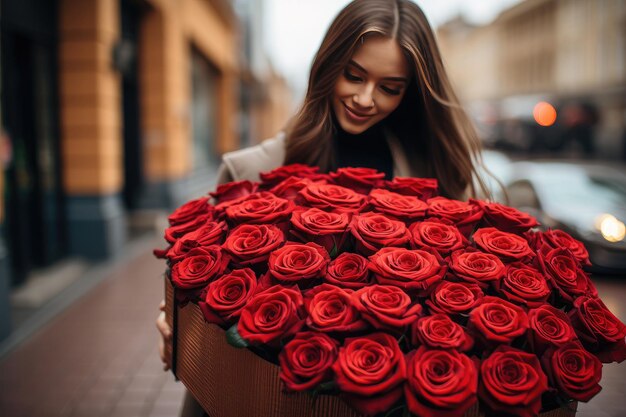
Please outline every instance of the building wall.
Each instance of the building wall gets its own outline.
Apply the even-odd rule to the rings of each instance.
[[[489,100],[496,101],[512,96],[528,96],[533,95],[549,97],[556,101],[581,100],[596,104],[600,113],[600,124],[596,130],[596,139],[601,156],[616,157],[626,154],[626,145],[622,143],[626,124],[626,3],[622,0],[525,0],[504,11],[491,24],[475,27],[459,21],[448,22],[437,29],[443,56],[448,65],[448,70],[460,96],[467,103]]]

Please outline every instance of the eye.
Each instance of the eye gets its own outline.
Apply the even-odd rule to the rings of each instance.
[[[383,86],[380,87],[385,93],[396,96],[400,94],[401,93],[401,89],[396,89],[388,87],[383,85]]]
[[[348,80],[354,82],[358,82],[363,80],[355,74],[353,74],[347,70],[345,70],[344,73],[344,77]]]

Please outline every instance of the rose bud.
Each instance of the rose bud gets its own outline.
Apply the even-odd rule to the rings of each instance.
[[[493,227],[488,227],[479,229],[473,234],[473,240],[478,247],[488,253],[494,254],[505,262],[523,261],[527,261],[535,257],[535,253],[530,247],[527,241],[522,237],[514,234],[501,231]]]
[[[310,390],[323,383],[332,379],[332,371],[331,367],[338,355],[338,342],[322,333],[312,332],[299,332],[291,341],[286,344],[279,354],[280,372],[279,376],[285,385],[286,390],[296,392]]]
[[[532,309],[528,312],[529,324],[529,331],[528,335],[531,348],[533,352],[540,356],[547,348],[561,346],[577,338],[568,316],[564,312],[547,304],[545,304],[537,308]]]
[[[346,168],[340,168],[335,172],[331,172],[330,175],[335,184],[351,189],[361,194],[368,194],[371,190],[373,188],[379,185],[384,180],[385,174],[374,169],[370,168],[354,168],[348,167]]]
[[[558,348],[552,348],[547,351],[541,359],[552,387],[555,387],[560,394],[569,398],[579,401],[587,402],[597,394],[602,389],[599,384],[602,374],[602,364],[598,358],[584,349],[580,343],[576,341],[572,341]]]
[[[431,350],[422,345],[417,351],[410,352],[407,356],[407,380],[404,386],[405,396],[409,411],[413,414],[423,417],[462,417],[469,408],[477,402],[478,371],[475,363],[465,355],[452,350]]]
[[[194,289],[205,286],[211,281],[223,274],[230,260],[228,255],[222,251],[221,247],[214,245],[209,247],[196,248],[190,251],[184,259],[173,266],[171,272],[171,277],[174,287],[185,290]]]
[[[527,308],[535,308],[544,304],[550,295],[551,291],[543,274],[539,271],[532,267],[519,262],[507,265],[503,280],[495,281],[494,286],[497,293],[509,301]]]
[[[386,247],[402,247],[407,246],[410,236],[405,224],[400,221],[390,219],[384,215],[373,212],[353,216],[353,218],[348,229],[355,239],[356,245],[356,251],[365,256],[371,255],[375,253],[380,249]]]
[[[472,199],[469,201],[476,203],[482,208],[484,213],[482,219],[482,223],[486,226],[494,227],[504,232],[515,233],[519,234],[539,225],[536,219],[528,214],[520,211],[515,208],[506,206],[495,202],[486,202]]]
[[[270,192],[278,197],[292,201],[295,201],[298,195],[298,192],[310,184],[314,182],[314,181],[308,178],[289,177],[272,188],[271,187]]]
[[[450,257],[448,279],[455,281],[461,281],[479,285],[484,291],[492,284],[502,279],[506,271],[505,266],[499,258],[493,254],[485,253],[471,247],[466,249],[453,252]]]
[[[180,237],[168,251],[166,255],[172,265],[173,264],[183,259],[193,248],[210,246],[214,244],[221,244],[226,235],[227,227],[225,222],[221,222],[209,221],[199,228]]]
[[[225,209],[225,214],[229,221],[234,225],[243,224],[274,224],[280,227],[284,224],[287,224],[295,205],[292,201],[286,200],[275,196],[268,192],[260,192],[249,196],[244,200]]]
[[[187,202],[178,208],[170,215],[168,217],[169,224],[173,226],[189,222],[194,220],[197,218],[211,213],[213,209],[209,204],[209,200],[208,197],[201,197],[201,198]]]
[[[264,344],[276,347],[280,346],[281,341],[290,338],[300,330],[304,324],[305,311],[303,298],[300,290],[296,287],[274,286],[264,291],[259,292],[251,298],[241,312],[240,318],[237,329],[242,338],[252,345],[259,345]]]
[[[541,242],[546,244],[554,249],[559,248],[568,249],[581,264],[587,266],[591,265],[588,252],[583,243],[575,239],[567,233],[561,230],[550,230],[543,232],[538,232],[541,237]],[[539,246],[534,249],[539,250],[540,246]]]
[[[259,173],[263,188],[268,189],[273,187],[290,177],[309,178],[317,176],[319,171],[319,167],[300,164],[292,164],[288,165],[285,165],[268,172]]]
[[[218,185],[216,191],[209,193],[214,199],[216,205],[230,201],[239,200],[254,193],[258,187],[258,183],[253,183],[247,180],[232,182],[224,184]]]
[[[303,242],[314,242],[325,248],[330,253],[335,254],[342,250],[347,233],[347,229],[350,222],[350,215],[347,213],[338,213],[326,212],[316,208],[309,209],[298,209],[293,212],[291,219],[292,228],[290,233]]]
[[[397,286],[412,294],[422,296],[427,295],[435,284],[443,279],[446,269],[440,257],[435,252],[434,254],[423,250],[412,250],[401,248],[388,247],[380,250],[369,258],[370,262],[369,268],[373,273],[377,282],[381,284]]]
[[[412,248],[416,249],[431,248],[439,253],[443,258],[452,252],[466,247],[469,243],[465,237],[460,232],[456,226],[443,223],[442,221],[435,219],[412,224],[410,228],[411,238],[410,243]]]
[[[402,334],[410,324],[417,320],[422,310],[422,306],[418,303],[414,303],[408,295],[398,287],[385,285],[371,285],[360,289],[352,294],[353,303],[360,312],[362,317],[373,326],[377,329],[383,330],[398,335]]]
[[[356,289],[361,288],[372,283],[370,271],[368,267],[369,261],[360,255],[353,253],[344,252],[329,263],[325,279],[329,283],[343,288]]]
[[[528,318],[525,312],[522,308],[500,298],[489,296],[485,296],[482,303],[470,312],[468,327],[472,333],[481,343],[484,347],[489,348],[501,344],[509,344],[516,338],[523,335],[529,327]]]
[[[506,346],[501,346],[482,362],[480,369],[481,378],[479,384],[478,394],[482,402],[493,415],[502,415],[524,417],[538,416],[542,403],[542,395],[548,388],[546,376],[542,370],[539,360],[534,354],[528,353]]]
[[[362,319],[358,310],[355,306],[352,299],[353,290],[344,289],[328,284],[321,284],[306,291],[304,295],[305,306],[308,313],[306,321],[307,326],[314,330],[327,333],[351,333],[362,330],[368,327],[367,323]]]
[[[620,363],[626,359],[626,347],[625,343],[626,331],[626,327],[606,306],[600,299],[587,296],[583,296],[576,299],[573,305],[573,309],[568,313],[573,326],[580,340],[587,349],[598,356],[599,359],[604,363],[616,362]]]
[[[484,295],[479,286],[475,284],[469,284],[462,282],[457,282],[441,281],[434,289],[425,303],[432,314],[439,313],[443,313],[455,317],[466,315],[483,302]]]
[[[166,229],[164,235],[166,241],[171,244],[175,244],[178,239],[186,234],[194,231],[214,220],[212,211],[208,213],[200,215],[199,216],[188,221],[183,223],[178,223]]]
[[[452,321],[450,317],[445,314],[436,314],[434,315],[421,317],[411,325],[411,341],[413,346],[418,346],[423,345],[432,349],[454,349],[464,353],[473,347],[473,339],[470,335],[466,333],[465,329],[458,324]]]
[[[248,268],[233,271],[220,277],[208,285],[204,302],[198,303],[202,311],[207,322],[217,324],[222,326],[229,325],[235,322],[238,318],[247,301],[255,292],[257,284],[257,279],[253,271]]]
[[[303,244],[292,242],[287,242],[283,247],[271,253],[268,263],[269,273],[280,282],[288,284],[291,283],[306,286],[318,279],[325,276],[330,257],[326,250],[322,247],[316,244],[311,242]]]
[[[285,240],[283,233],[279,228],[273,225],[251,225],[243,224],[234,228],[230,233],[222,247],[232,256],[232,262],[234,267],[244,267],[249,266],[262,272],[266,269],[265,263],[272,252],[282,246]]]
[[[358,213],[366,206],[366,196],[355,192],[351,189],[332,184],[313,183],[302,189],[298,194],[296,201],[301,206],[318,208],[325,211]]]
[[[578,297],[586,294],[597,296],[597,291],[586,274],[582,269],[579,263],[570,251],[562,248],[550,249],[545,245],[539,252],[539,263],[543,270],[551,285],[565,302],[571,304]]]
[[[345,401],[359,412],[369,416],[388,411],[402,396],[403,388],[402,384],[406,376],[406,366],[404,356],[395,338],[385,333],[375,333],[370,335],[354,338],[346,339],[344,346],[340,348],[338,358],[332,367],[335,374],[335,380]]]
[[[390,217],[404,222],[408,224],[425,217],[428,205],[417,197],[413,196],[408,196],[381,189],[373,189],[369,194],[369,204],[373,207],[374,211]]]
[[[387,189],[396,193],[407,196],[413,196],[417,197],[421,200],[425,201],[438,195],[438,183],[436,179],[432,178],[395,177],[390,181],[386,181],[385,184]]]
[[[455,200],[448,199],[444,197],[435,197],[427,200],[428,206],[428,216],[447,220],[455,224],[464,236],[469,236],[476,225],[482,217],[483,213],[482,209],[477,205]]]

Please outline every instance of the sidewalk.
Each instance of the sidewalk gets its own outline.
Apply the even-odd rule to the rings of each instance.
[[[175,382],[171,373],[163,372],[157,349],[157,333],[154,323],[163,293],[162,274],[166,264],[152,257],[151,248],[163,246],[161,237],[147,240],[128,251],[126,257],[80,279],[88,282],[93,274],[104,274],[101,281],[33,335],[22,342],[0,360],[0,417],[177,417],[184,392],[183,384]],[[626,416],[626,381],[623,364],[605,365],[603,369],[602,390],[589,404],[579,404],[578,417],[615,417]],[[622,321],[626,320],[626,281],[614,279],[608,280],[596,280],[599,291],[604,300]]]
[[[150,248],[162,245],[162,238],[155,239],[142,246],[138,256],[112,264],[107,276],[98,285],[11,352],[0,360],[0,414],[4,417],[78,417],[85,416],[136,417],[173,417],[178,415],[184,391],[182,384],[175,381],[171,373],[162,371],[162,365],[158,356],[157,333],[154,323],[163,294],[162,279],[165,263],[153,258]]]

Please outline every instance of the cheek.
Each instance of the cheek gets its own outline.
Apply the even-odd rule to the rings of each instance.
[[[386,116],[393,112],[400,104],[402,99],[402,95],[398,96],[394,96],[381,98],[377,104],[380,114]]]

